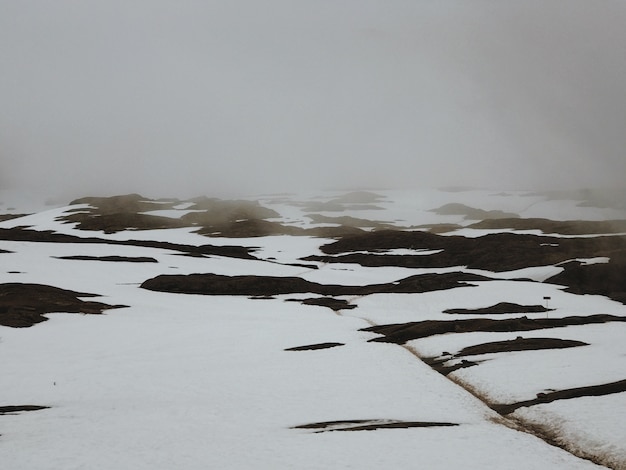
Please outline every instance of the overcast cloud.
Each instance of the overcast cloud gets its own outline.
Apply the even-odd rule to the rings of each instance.
[[[517,188],[603,186],[622,186],[626,168],[626,2],[599,0],[535,0],[513,1],[475,0],[121,0],[0,0],[0,185],[44,189],[52,193],[85,194],[140,192],[164,196],[290,190],[300,187],[405,187],[463,185]]]

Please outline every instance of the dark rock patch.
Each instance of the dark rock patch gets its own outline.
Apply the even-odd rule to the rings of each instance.
[[[31,215],[29,214],[0,214],[0,222],[14,219],[27,216],[27,215]]]
[[[555,221],[547,219],[537,218],[504,218],[500,219],[483,220],[469,226],[470,228],[479,229],[505,229],[528,230],[540,230],[545,233],[555,233],[567,235],[600,234],[619,233],[626,233],[626,220],[590,221],[577,220],[563,221]]]
[[[422,360],[432,368],[436,371],[440,373],[445,376],[457,370],[474,366],[479,365],[479,363],[484,361],[474,361],[462,360],[456,363],[451,365],[446,365],[451,358],[423,358]]]
[[[298,277],[257,276],[249,275],[229,276],[213,274],[161,275],[144,281],[140,286],[145,289],[164,292],[212,295],[235,295],[258,296],[303,293],[310,293],[328,296],[357,295],[367,295],[377,293],[416,293],[460,287],[472,286],[467,282],[490,279],[481,276],[465,273],[445,273],[416,275],[392,283],[361,286],[331,285],[314,283]]]
[[[145,263],[155,263],[159,262],[154,258],[150,257],[130,257],[111,255],[113,256],[99,256],[77,255],[72,256],[67,256],[57,257],[57,259],[72,260],[100,261],[113,262],[122,262]]]
[[[402,231],[382,230],[345,238],[320,247],[326,255],[307,257],[303,260],[330,263],[354,263],[369,267],[392,266],[415,268],[440,268],[465,266],[469,268],[500,272],[538,266],[562,265],[566,272],[550,278],[547,282],[571,286],[572,292],[604,295],[621,302],[626,302],[626,236],[619,235],[575,238],[562,238],[510,233],[497,233],[475,238],[456,236],[444,236],[422,231]],[[388,250],[396,248],[440,250],[429,255],[402,255],[380,254],[375,251]],[[577,266],[564,263],[573,259],[608,257],[610,262]]]
[[[156,210],[170,209],[181,202],[177,200],[155,201],[136,194],[108,197],[86,197],[72,201],[71,205],[82,204],[87,204],[91,207],[77,209],[72,213],[58,219],[68,223],[76,223],[76,229],[85,230],[102,231],[106,233],[113,233],[129,229],[140,230],[162,229],[189,226],[178,219],[140,213]]]
[[[507,314],[530,313],[542,313],[552,311],[540,305],[521,305],[514,303],[502,302],[489,307],[473,309],[465,309],[461,308],[444,310],[443,313],[452,314],[476,314],[480,315],[485,314]]]
[[[342,299],[338,299],[331,297],[323,297],[319,298],[295,299],[288,299],[288,301],[292,301],[299,302],[305,305],[323,306],[329,308],[334,311],[353,309],[357,307],[356,305],[350,304],[346,300]]]
[[[626,304],[626,252],[618,252],[612,254],[608,263],[585,264],[578,261],[573,261],[559,265],[565,269],[560,273],[546,280],[546,282],[568,286],[566,291],[578,294],[588,294],[603,295],[622,303]]]
[[[383,342],[403,344],[408,341],[441,334],[475,332],[505,332],[528,331],[561,327],[573,325],[581,325],[614,322],[626,322],[626,317],[602,314],[586,316],[573,316],[561,318],[550,318],[532,319],[525,317],[498,320],[482,318],[450,321],[430,320],[398,324],[380,325],[368,327],[361,330],[383,335],[382,337],[368,340],[374,342]]]
[[[580,387],[544,393],[539,393],[536,398],[510,404],[491,404],[490,407],[500,414],[505,415],[512,413],[519,408],[533,406],[539,404],[552,402],[557,400],[570,399],[591,396],[601,396],[618,393],[626,392],[626,380],[619,381],[605,384]]]
[[[30,230],[24,227],[15,227],[17,228],[6,229],[0,228],[0,240],[60,243],[79,243],[102,244],[129,246],[137,246],[162,249],[176,251],[193,256],[220,256],[244,259],[258,259],[251,254],[254,248],[249,247],[230,245],[221,246],[209,245],[188,245],[165,242],[142,240],[113,240],[94,237],[82,237],[45,231]]]
[[[49,406],[31,405],[9,405],[7,406],[0,406],[0,415],[10,414],[14,414],[22,412],[34,411],[46,409],[50,408]]]
[[[330,342],[320,343],[316,344],[308,345],[286,348],[285,351],[295,351],[314,350],[327,349],[335,347],[344,346],[344,343]]]
[[[268,218],[279,217],[277,212],[262,206],[257,201],[237,200],[222,200],[215,198],[200,197],[191,200],[192,205],[187,209],[191,211],[178,218],[165,217],[142,213],[156,210],[171,209],[182,202],[177,200],[153,201],[136,194],[122,196],[117,196],[110,198],[86,198],[75,200],[71,204],[88,204],[92,207],[85,209],[77,209],[75,213],[65,216],[60,220],[77,223],[77,228],[85,230],[101,230],[108,233],[131,229],[138,230],[159,229],[200,226],[198,233],[234,237],[263,236],[277,234],[291,234],[289,228],[275,222],[273,223],[263,220]]]
[[[368,419],[370,420],[351,420],[329,421],[295,426],[291,429],[302,429],[315,430],[315,432],[348,431],[371,431],[381,429],[402,429],[413,428],[458,426],[458,423],[439,422],[405,421],[395,420]]]
[[[513,340],[502,341],[485,343],[467,347],[458,352],[455,356],[470,356],[491,353],[532,350],[555,349],[560,349],[584,346],[589,344],[580,341],[559,339],[557,338],[523,338],[519,337]]]
[[[199,197],[191,200],[194,204],[187,209],[201,212],[191,212],[184,215],[180,218],[190,223],[205,226],[212,226],[219,225],[240,220],[258,220],[278,217],[281,215],[273,210],[260,205],[258,201],[242,200],[222,200],[217,198]]]
[[[85,197],[71,201],[70,205],[87,204],[91,206],[92,210],[100,214],[133,213],[164,209],[170,209],[181,202],[177,199],[159,200],[154,200],[142,196],[138,194],[128,194],[109,197]]]
[[[202,235],[213,236],[237,238],[259,237],[277,235],[289,235],[294,236],[299,235],[303,235],[304,229],[297,227],[287,226],[277,222],[255,219],[242,220],[229,222],[225,222],[221,224],[205,225],[195,232]]]
[[[105,214],[80,212],[63,217],[64,221],[70,223],[77,223],[76,229],[91,231],[102,231],[107,234],[115,233],[120,231],[129,230],[144,230],[165,229],[185,227],[189,226],[178,219],[166,217],[136,213],[107,213]]]
[[[423,225],[412,227],[417,230],[427,230],[431,233],[435,234],[444,233],[448,233],[465,227],[457,224],[430,224],[428,225]]]
[[[44,314],[56,312],[92,314],[100,314],[107,309],[125,307],[120,305],[109,305],[104,303],[91,301],[83,301],[78,297],[96,297],[96,294],[81,293],[62,289],[51,286],[36,284],[14,283],[0,284],[0,325],[17,328],[30,326],[47,320]]]

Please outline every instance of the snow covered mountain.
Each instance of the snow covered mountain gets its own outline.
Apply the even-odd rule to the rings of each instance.
[[[26,214],[17,201],[0,205],[0,458],[6,469],[262,469],[394,468],[463,469],[626,468],[626,431],[620,411],[626,408],[626,196],[617,192],[501,192],[452,188],[444,190],[393,190],[277,195],[231,200],[203,197],[188,200],[151,199],[136,195],[85,198]]]

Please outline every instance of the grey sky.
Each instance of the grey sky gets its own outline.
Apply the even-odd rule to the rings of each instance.
[[[163,195],[291,190],[303,186],[321,187],[470,185],[522,187],[622,185],[626,169],[626,2],[599,0],[430,0],[178,0],[54,0],[0,0],[0,184],[82,194],[140,191]]]

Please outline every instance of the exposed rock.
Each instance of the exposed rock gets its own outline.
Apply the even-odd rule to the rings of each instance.
[[[469,226],[469,228],[480,229],[505,229],[528,230],[540,230],[544,233],[554,233],[566,235],[600,234],[621,233],[626,233],[626,220],[590,221],[575,220],[565,221],[555,221],[547,219],[537,218],[529,218],[525,219],[517,218],[504,218],[500,219],[483,220]]]
[[[51,231],[40,231],[27,229],[23,227],[15,227],[17,228],[6,229],[0,228],[0,240],[27,241],[35,242],[68,243],[108,244],[112,245],[138,246],[176,251],[186,254],[197,256],[221,256],[245,259],[257,259],[249,253],[254,249],[253,248],[240,246],[226,245],[222,246],[206,245],[187,245],[165,242],[146,240],[115,240],[93,237],[79,237],[71,235],[55,233]]]
[[[164,200],[157,201],[144,197],[138,194],[123,195],[108,197],[86,197],[74,200],[69,205],[87,204],[90,206],[93,213],[106,214],[133,213],[164,209],[170,209],[181,201],[175,199],[163,201]]]
[[[115,233],[120,231],[129,230],[147,230],[177,228],[188,226],[187,224],[178,219],[138,213],[100,213],[97,211],[79,212],[68,215],[62,218],[65,222],[77,224],[76,228],[80,230],[97,231],[102,231],[107,234]]]
[[[498,320],[482,318],[446,321],[436,320],[430,320],[397,324],[380,325],[368,327],[361,330],[379,334],[384,336],[368,340],[374,342],[383,342],[403,344],[411,340],[447,333],[462,333],[479,331],[486,332],[503,332],[526,331],[554,328],[572,325],[581,325],[611,322],[626,322],[626,317],[603,314],[585,316],[572,316],[561,318],[549,318],[532,319],[525,317]]]
[[[80,293],[51,286],[36,284],[9,283],[0,285],[0,325],[11,327],[28,327],[47,320],[44,314],[56,312],[92,314],[100,314],[107,309],[125,307],[120,305],[109,305],[104,303],[91,301],[83,301],[78,297],[95,297],[97,294]]]
[[[298,277],[257,276],[251,275],[227,276],[208,273],[207,274],[173,275],[161,275],[143,282],[140,286],[145,289],[164,292],[213,295],[230,295],[267,296],[283,294],[310,293],[332,296],[351,295],[366,295],[376,293],[415,293],[469,286],[468,281],[485,280],[490,279],[484,277],[466,273],[451,273],[415,275],[393,283],[356,286],[317,284]]]
[[[382,230],[345,238],[321,247],[322,252],[328,256],[308,256],[304,260],[331,263],[355,263],[365,266],[397,266],[413,268],[439,268],[461,266],[498,272],[507,271],[531,267],[554,265],[576,258],[608,257],[619,259],[626,254],[626,236],[620,235],[578,238],[562,238],[510,233],[497,233],[474,238],[469,238],[458,236],[445,236],[419,231],[404,231]],[[364,253],[396,248],[438,250],[442,251],[427,255],[399,255]],[[622,271],[623,277],[626,281],[626,271]]]
[[[603,295],[622,303],[626,304],[626,252],[613,253],[608,263],[585,264],[578,261],[572,261],[561,265],[565,270],[549,279],[546,282],[568,286],[567,291],[579,294],[588,294]]]
[[[552,349],[560,349],[584,346],[589,344],[580,341],[559,339],[557,338],[523,338],[519,337],[514,340],[491,342],[465,347],[454,356],[468,356],[492,353],[533,350]]]
[[[57,259],[74,260],[100,261],[111,262],[123,262],[146,263],[155,263],[159,262],[154,258],[150,257],[139,257],[111,256],[96,256],[78,255],[73,256],[67,256],[57,257]]]
[[[0,222],[14,219],[26,216],[30,214],[0,214]]]
[[[9,405],[7,406],[0,406],[0,415],[21,413],[20,412],[36,411],[50,408],[49,406],[31,405]]]
[[[345,344],[341,343],[331,342],[325,342],[327,343],[322,343],[293,347],[285,349],[285,351],[299,351],[312,350],[327,349],[335,347],[343,346]]]
[[[223,200],[211,198],[194,199],[195,204],[188,209],[196,211],[201,210],[203,212],[189,212],[180,218],[191,225],[199,225],[206,227],[219,226],[230,223],[243,220],[259,220],[278,217],[281,215],[273,210],[260,205],[258,202],[245,200]]]
[[[626,380],[619,380],[621,381],[597,385],[580,387],[544,393],[538,393],[537,398],[510,404],[493,404],[489,406],[501,415],[510,414],[518,408],[532,406],[539,404],[548,403],[558,400],[577,398],[589,396],[601,396],[618,393],[626,392]]]
[[[458,308],[456,309],[447,309],[443,311],[443,313],[452,314],[476,314],[480,315],[485,314],[505,314],[528,313],[539,313],[552,311],[540,305],[521,305],[514,303],[502,302],[495,305],[483,308],[471,309]]]
[[[334,311],[354,309],[358,305],[349,304],[347,300],[332,298],[334,297],[323,297],[319,298],[311,298],[299,300],[298,299],[294,299],[306,305],[310,305],[321,306],[327,307]]]
[[[359,420],[345,420],[321,422],[295,426],[291,429],[302,429],[315,430],[315,432],[348,431],[371,431],[381,429],[400,429],[413,428],[417,427],[421,428],[425,427],[458,426],[458,423],[442,422],[432,422],[410,421],[372,419],[371,419],[363,419]]]

